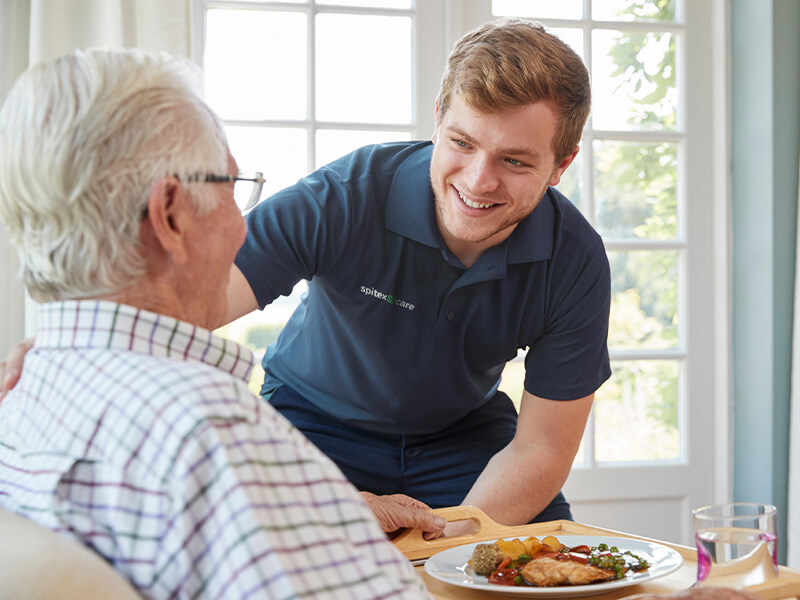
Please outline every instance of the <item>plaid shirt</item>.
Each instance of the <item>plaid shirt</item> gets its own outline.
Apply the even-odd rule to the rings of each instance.
[[[267,404],[249,393],[246,382],[254,361],[249,351],[208,331],[168,317],[105,301],[68,301],[41,305],[36,345],[26,357],[21,381],[0,405],[0,505],[73,538],[103,555],[148,598],[347,598],[428,599],[428,593],[406,559],[385,538],[369,509],[335,465]]]

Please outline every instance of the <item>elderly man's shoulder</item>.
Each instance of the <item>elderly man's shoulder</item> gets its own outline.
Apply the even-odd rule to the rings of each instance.
[[[131,367],[135,372],[130,384],[142,401],[154,408],[161,407],[158,413],[164,415],[164,408],[169,412],[176,411],[199,418],[215,418],[256,419],[260,400],[253,395],[244,379],[226,370],[201,361],[183,359],[179,357],[165,358],[149,356],[145,357],[135,357]],[[126,362],[126,357],[120,356],[121,362]]]

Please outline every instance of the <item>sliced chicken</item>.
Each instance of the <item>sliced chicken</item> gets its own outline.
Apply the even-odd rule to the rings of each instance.
[[[548,587],[566,585],[584,585],[613,579],[616,575],[613,570],[599,568],[593,565],[571,560],[560,560],[549,557],[539,557],[533,559],[521,569],[520,574],[526,581],[532,585],[540,587]]]

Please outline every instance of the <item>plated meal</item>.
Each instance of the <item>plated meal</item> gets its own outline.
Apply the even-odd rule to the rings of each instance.
[[[532,536],[524,540],[518,539],[507,540],[500,539],[490,544],[479,544],[474,548],[472,556],[468,562],[476,575],[486,576],[489,583],[499,585],[549,587],[565,585],[585,585],[619,579],[647,571],[650,565],[646,558],[604,543],[591,547],[585,544],[570,547],[562,543],[554,536],[548,536],[540,540]]]
[[[497,541],[467,544],[445,550],[431,557],[425,564],[425,570],[431,577],[452,585],[492,592],[496,594],[567,598],[593,595],[652,580],[673,572],[681,566],[683,559],[677,551],[664,545],[648,541],[607,536],[559,535],[558,537],[501,539]]]

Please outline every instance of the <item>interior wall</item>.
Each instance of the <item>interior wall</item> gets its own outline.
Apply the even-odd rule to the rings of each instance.
[[[778,508],[781,533],[785,540],[788,503],[789,409],[790,405],[793,305],[800,135],[800,48],[800,4],[794,0],[732,0],[732,167],[733,213],[733,286],[734,476],[734,500],[774,503]],[[786,543],[780,546],[780,561],[786,561]]]

